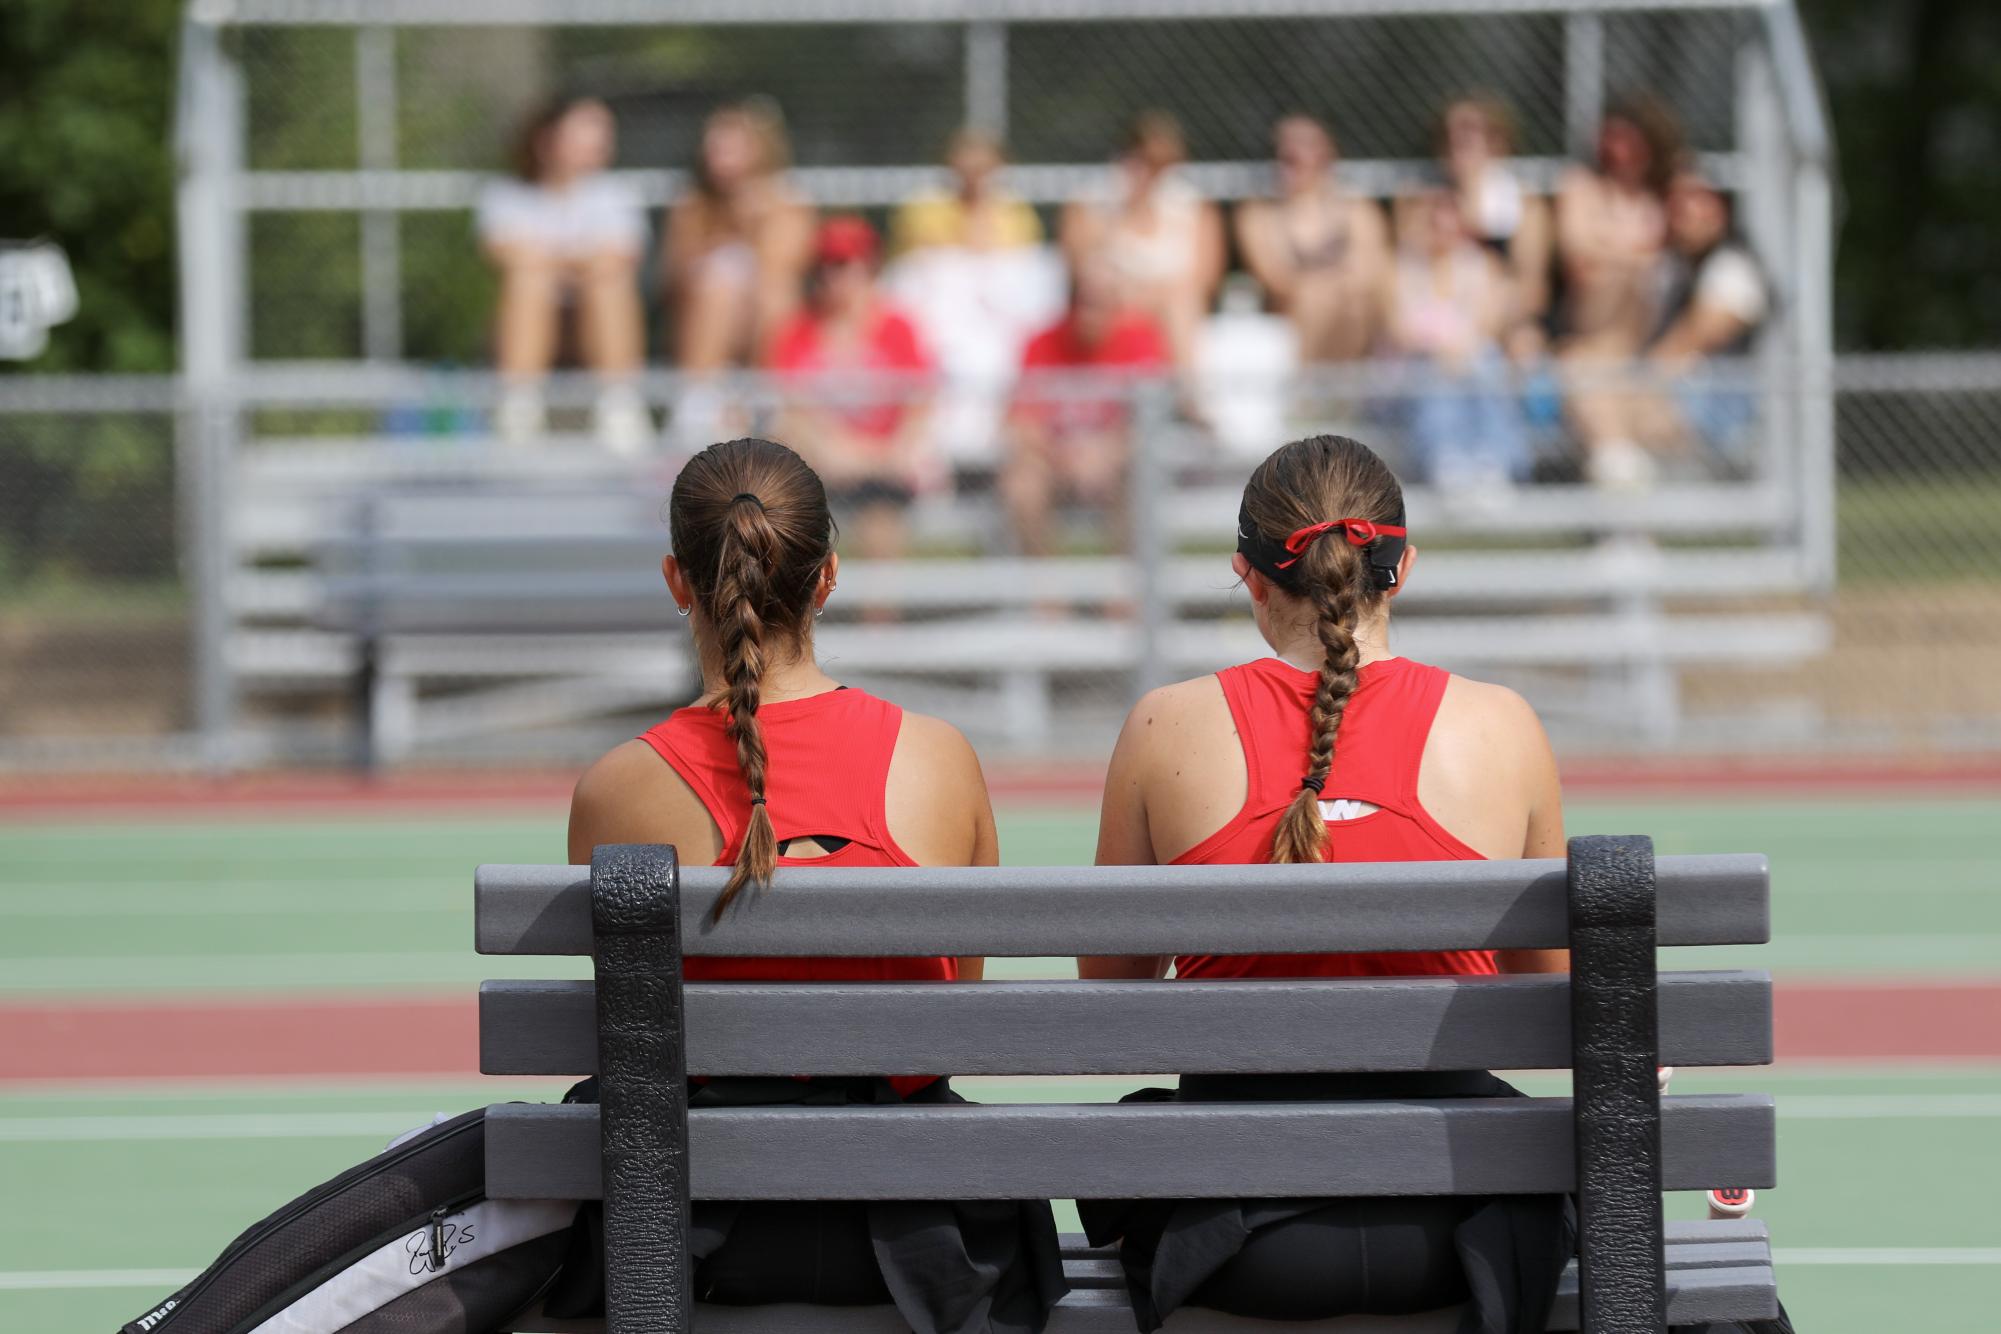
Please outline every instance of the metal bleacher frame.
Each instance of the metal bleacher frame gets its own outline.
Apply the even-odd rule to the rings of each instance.
[[[1582,536],[1751,534],[1750,544],[1712,552],[1602,543],[1573,553],[1432,554],[1413,611],[1430,599],[1478,605],[1480,616],[1408,620],[1408,650],[1467,665],[1505,664],[1528,643],[1536,660],[1590,666],[1643,743],[1676,739],[1677,662],[1798,660],[1824,648],[1824,631],[1810,613],[1668,617],[1663,598],[1826,594],[1834,582],[1830,144],[1816,82],[1792,0],[781,0],[494,0],[472,8],[445,0],[190,0],[183,27],[177,123],[181,320],[188,424],[181,451],[186,562],[195,596],[196,721],[207,763],[223,767],[283,755],[294,742],[248,726],[241,702],[254,689],[333,686],[358,669],[357,636],[314,624],[326,594],[308,560],[371,490],[450,470],[503,487],[545,473],[664,493],[662,470],[572,449],[525,457],[461,442],[446,447],[258,440],[250,427],[260,408],[371,407],[421,398],[447,379],[461,400],[481,401],[496,389],[489,374],[436,371],[402,361],[397,213],[468,207],[484,176],[477,172],[400,170],[396,163],[395,33],[403,27],[921,23],[962,28],[966,121],[1006,130],[1010,25],[1070,22],[1503,13],[1562,16],[1563,119],[1573,148],[1586,144],[1606,98],[1604,21],[1629,11],[1728,10],[1754,17],[1736,59],[1737,144],[1704,164],[1738,194],[1741,219],[1780,293],[1776,319],[1751,367],[1764,406],[1765,446],[1748,481],[1670,486],[1644,497],[1609,499],[1575,486],[1524,490],[1508,516],[1467,521],[1418,488],[1412,517],[1425,535],[1573,532]],[[1137,687],[1257,650],[1246,624],[1212,617],[1218,584],[1178,549],[1226,540],[1235,496],[1219,470],[1176,466],[1185,457],[1164,393],[1141,399],[1134,501],[1136,558],[1067,572],[1134,596],[1132,620],[1084,624],[1058,662],[1115,663]],[[524,721],[555,722],[671,698],[686,679],[641,681],[663,661],[658,648],[637,654],[638,630],[618,644],[544,637],[509,661],[503,637],[428,643],[442,675],[487,680],[496,693],[447,699],[436,730],[418,724],[425,655],[390,683],[386,756]],[[363,362],[298,364],[251,360],[247,352],[248,219],[256,213],[324,210],[361,215]],[[227,35],[234,29],[291,24],[354,30],[359,167],[341,172],[247,169],[244,80]],[[927,689],[920,655],[894,678],[915,704],[947,707],[982,730],[1033,747],[1050,739],[1049,671],[1031,662],[965,694],[963,652],[942,667],[940,690]],[[821,203],[887,206],[937,177],[935,167],[801,167],[800,184]],[[1038,204],[1070,198],[1097,175],[1094,164],[1022,163],[1011,170],[1013,188]],[[1219,200],[1259,194],[1267,177],[1262,162],[1193,162],[1193,182]],[[1420,161],[1344,161],[1344,180],[1362,192],[1388,197],[1424,171]],[[674,170],[630,173],[651,205],[672,201],[685,182]],[[1550,614],[1568,591],[1606,609],[1591,623]],[[674,401],[679,377],[655,371],[641,385],[655,405]],[[1530,180],[1552,183],[1561,159],[1521,159]],[[555,380],[550,402],[580,401],[588,386]],[[291,506],[264,484],[276,475],[307,503]]]

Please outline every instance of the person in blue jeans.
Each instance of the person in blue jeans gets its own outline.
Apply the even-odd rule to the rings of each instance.
[[[1481,246],[1467,227],[1456,195],[1439,186],[1427,191],[1404,215],[1392,297],[1391,342],[1415,373],[1417,385],[1403,416],[1412,454],[1424,478],[1452,493],[1494,496],[1526,476],[1530,459],[1527,432],[1500,339],[1513,309],[1509,280],[1490,250]]]

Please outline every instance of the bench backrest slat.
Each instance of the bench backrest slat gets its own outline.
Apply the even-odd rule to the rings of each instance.
[[[1569,1099],[1467,1099],[1424,1102],[1021,1105],[700,1109],[689,1112],[691,1194],[706,1199],[986,1199],[1551,1193],[1575,1188]],[[599,1198],[602,1191],[598,1111],[596,1107],[507,1104],[489,1109],[487,1193],[497,1198]],[[1721,1180],[1761,1189],[1773,1184],[1773,1106],[1770,1098],[1712,1094],[1663,1100],[1663,1183],[1670,1190],[1706,1189]]]
[[[1151,984],[1001,981],[958,985],[698,984],[687,987],[688,1069],[702,1075],[843,1075],[865,1070],[886,1074],[1149,1074],[1162,1072],[1381,1071],[1566,1068],[1572,1062],[1568,980],[1558,974],[1489,978],[1404,978]],[[484,983],[480,996],[481,1069],[488,1074],[596,1074],[596,987],[585,981],[501,981]],[[1660,1060],[1673,1065],[1753,1065],[1771,1061],[1771,987],[1764,972],[1720,971],[1660,975]]]
[[[780,871],[769,891],[719,925],[708,920],[727,873],[718,867],[681,869],[682,944],[688,955],[806,956],[1247,953],[1563,947],[1568,941],[1565,862],[1548,860],[1363,864],[1312,867],[1256,866],[1044,868],[815,868]],[[591,951],[588,868],[487,864],[476,874],[477,948],[486,954],[581,955]],[[1660,857],[1658,864],[1658,940],[1661,945],[1763,943],[1770,934],[1767,861],[1756,853]]]

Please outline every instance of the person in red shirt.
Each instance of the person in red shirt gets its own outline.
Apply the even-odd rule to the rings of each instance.
[[[813,894],[814,867],[876,867],[892,878],[899,867],[997,865],[998,851],[992,811],[977,756],[958,730],[831,679],[815,658],[813,629],[841,570],[824,483],[794,452],[769,440],[741,439],[711,446],[689,462],[676,479],[668,509],[673,551],[662,563],[668,590],[688,624],[702,673],[703,697],[600,758],[580,779],[571,803],[568,846],[571,863],[587,863],[598,844],[672,844],[684,862],[733,868],[717,910],[752,890],[732,912],[755,912],[762,894]],[[694,1289],[706,1301],[730,1304],[894,1305],[913,1334],[1039,1334],[1065,1287],[1053,1215],[1044,1201],[697,1202],[691,1207]],[[859,1079],[701,1079],[690,1088],[691,1106],[941,1104],[962,1102],[942,1076]],[[698,958],[683,964],[688,982],[823,981],[978,981],[984,960],[943,957],[805,958]]]
[[[1233,566],[1270,655],[1148,694],[1132,710],[1108,768],[1097,861],[1133,865],[1428,861],[1560,857],[1565,845],[1556,763],[1535,712],[1514,692],[1395,656],[1389,638],[1391,608],[1413,570],[1400,484],[1374,452],[1347,437],[1317,436],[1283,446],[1256,469],[1243,494]],[[1142,1331],[1185,1304],[1253,1317],[1296,1320],[1413,1312],[1471,1302],[1479,1330],[1542,1330],[1569,1247],[1565,1201],[1557,1195],[1492,1199],[1323,1199],[1079,1204],[1094,1243],[1119,1238]],[[1567,969],[1564,952],[1472,950],[1080,960],[1085,977],[1202,979],[1463,975]],[[1188,1074],[1163,1095],[1176,1101],[1497,1097],[1515,1092],[1485,1070],[1387,1075],[1292,1074],[1253,1078]]]
[[[1006,451],[998,484],[1020,552],[1036,557],[1050,552],[1049,516],[1059,493],[1111,516],[1114,530],[1123,535],[1126,467],[1130,451],[1130,388],[1134,378],[1164,371],[1172,360],[1166,336],[1148,315],[1122,305],[1114,276],[1101,263],[1085,262],[1074,269],[1068,310],[1060,321],[1031,340],[1024,351],[1022,381],[1007,423]],[[1091,371],[1119,381],[1118,392],[1095,396],[1079,391],[1075,381]]]
[[[930,456],[928,393],[925,381],[934,366],[911,321],[880,296],[875,281],[880,244],[872,225],[856,215],[830,217],[821,227],[816,240],[808,306],[779,328],[767,353],[767,367],[794,384],[780,419],[779,435],[794,442],[824,478],[834,506],[851,514],[858,552],[867,559],[900,556],[906,545],[905,513],[935,462]]]

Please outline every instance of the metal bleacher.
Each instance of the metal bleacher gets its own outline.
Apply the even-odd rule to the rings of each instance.
[[[363,693],[374,757],[574,756],[637,715],[685,700],[695,687],[687,643],[658,584],[672,456],[624,461],[573,435],[510,451],[487,437],[376,434],[385,408],[441,395],[477,407],[496,392],[491,375],[426,368],[401,360],[393,222],[400,213],[467,208],[483,177],[475,171],[400,170],[395,155],[396,34],[472,21],[436,0],[219,0],[190,8],[182,42],[180,217],[189,430],[184,491],[197,603],[198,722],[213,762],[229,764],[346,744],[327,698]],[[1718,666],[1784,666],[1825,650],[1829,630],[1814,605],[1833,575],[1832,432],[1827,386],[1828,146],[1796,16],[1788,2],[1572,0],[1415,7],[1389,0],[1270,4],[1088,0],[1070,6],[967,0],[688,5],[662,0],[517,0],[479,13],[487,27],[926,25],[963,36],[963,119],[1006,131],[1027,123],[1037,70],[1058,39],[1178,41],[1226,31],[1279,57],[1321,25],[1368,24],[1369,42],[1407,42],[1413,55],[1507,50],[1426,79],[1500,80],[1543,130],[1522,174],[1542,186],[1588,137],[1607,96],[1655,74],[1695,125],[1705,167],[1736,192],[1740,219],[1770,269],[1779,311],[1746,375],[1760,405],[1756,445],[1740,468],[1620,497],[1564,481],[1517,488],[1501,506],[1410,488],[1419,571],[1398,605],[1397,650],[1523,687],[1553,722],[1624,743],[1671,744],[1685,736],[1684,675]],[[915,513],[917,556],[889,568],[848,561],[818,644],[839,674],[955,720],[982,741],[1037,753],[1100,752],[1136,689],[1263,652],[1227,564],[1246,458],[1227,456],[1173,416],[1165,394],[1139,406],[1131,555],[1113,554],[1087,522],[1072,556],[1032,562],[1010,555],[996,504],[977,486],[928,496]],[[258,360],[247,329],[250,219],[297,211],[350,212],[362,220],[365,361],[303,364]],[[232,30],[313,27],[354,32],[357,87],[371,94],[356,169],[270,170],[246,159],[246,84],[268,76]],[[1234,108],[1338,85],[1304,70],[1297,90],[1208,87],[1189,178],[1219,200],[1263,190],[1263,118]],[[801,185],[831,205],[881,208],[932,178],[928,141],[870,148],[869,165],[802,160]],[[1353,94],[1411,132],[1361,127],[1378,147],[1342,163],[1353,189],[1389,198],[1418,178],[1429,91],[1384,100],[1369,82]],[[1012,169],[1019,193],[1050,206],[1089,186],[1122,105],[1074,131],[1036,130],[1041,153]],[[657,165],[630,173],[650,203],[674,199],[684,178]],[[662,370],[641,385],[671,415],[681,384]],[[588,384],[551,382],[551,407],[587,402]],[[1333,107],[1345,131],[1366,112]],[[1352,432],[1383,444],[1365,419]]]

